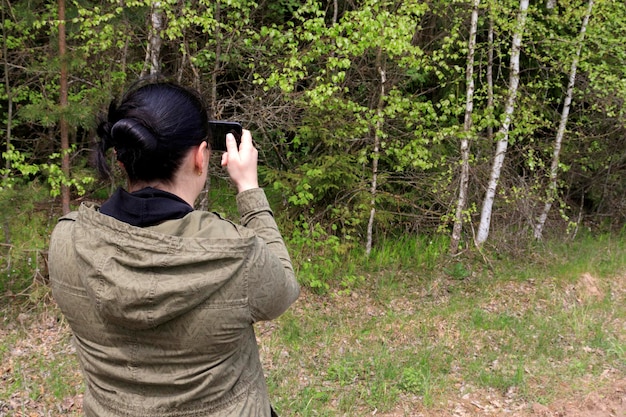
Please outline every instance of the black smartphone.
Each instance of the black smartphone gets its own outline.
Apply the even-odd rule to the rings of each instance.
[[[237,142],[238,147],[240,143],[242,134],[242,126],[239,122],[223,121],[209,121],[209,126],[211,133],[211,149],[215,151],[226,151],[226,136],[229,132],[233,134]]]

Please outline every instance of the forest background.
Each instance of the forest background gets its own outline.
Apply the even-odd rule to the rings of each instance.
[[[614,391],[623,398],[626,349],[624,336],[626,181],[626,3],[608,0],[449,0],[367,1],[136,0],[68,1],[1,0],[0,127],[3,143],[0,165],[0,300],[2,321],[0,415],[61,407],[64,415],[77,411],[81,389],[77,365],[69,353],[69,331],[48,296],[45,262],[49,233],[59,215],[86,200],[103,200],[125,180],[119,171],[111,181],[98,179],[90,165],[96,118],[136,80],[153,74],[199,89],[209,105],[212,119],[238,120],[251,130],[260,152],[260,180],[269,197],[305,290],[299,304],[278,323],[261,328],[262,347],[271,391],[280,410],[296,415],[362,415],[386,409],[389,416],[408,415],[419,407],[434,408],[503,412],[558,398],[564,385],[576,390],[599,380],[622,381]],[[196,205],[236,218],[232,188],[216,162],[209,184]],[[472,386],[496,391],[497,397],[467,399]],[[446,400],[458,395],[452,408]]]
[[[106,1],[39,2],[2,0],[2,133],[4,140],[1,191],[38,181],[54,196],[62,195],[63,211],[69,210],[69,198],[94,195],[104,197],[115,185],[96,180],[88,164],[96,117],[134,81],[148,74],[158,74],[197,88],[207,98],[214,119],[238,120],[251,130],[261,151],[263,184],[279,197],[281,219],[288,235],[315,241],[321,251],[341,251],[343,245],[365,246],[367,253],[380,237],[421,233],[450,235],[450,252],[506,242],[571,237],[583,226],[596,230],[621,230],[626,216],[625,188],[626,6],[618,1],[404,1]],[[211,205],[204,194],[203,207]]]

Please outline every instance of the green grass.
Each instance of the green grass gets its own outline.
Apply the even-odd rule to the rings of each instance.
[[[0,348],[1,378],[3,382],[0,386],[0,415],[71,415],[76,411],[62,405],[68,404],[68,399],[74,398],[81,393],[83,388],[77,361],[70,342],[70,335],[65,326],[59,326],[60,314],[48,296],[50,292],[44,289],[40,292],[48,295],[34,303],[34,299],[17,301],[13,306],[16,310],[4,307],[0,315],[3,325],[0,329],[1,339]],[[42,287],[42,284],[34,284],[33,288]]]
[[[365,282],[355,286],[351,294],[343,295],[335,285],[323,296],[307,294],[304,304],[278,321],[279,330],[271,335],[271,346],[289,346],[300,336],[297,350],[291,351],[279,373],[282,383],[273,385],[272,390],[280,409],[291,415],[312,415],[309,407],[290,402],[303,388],[295,382],[303,373],[308,377],[304,392],[311,392],[310,387],[319,387],[308,399],[319,415],[362,415],[373,410],[390,411],[410,402],[415,409],[435,409],[460,396],[459,385],[472,392],[488,390],[520,403],[549,402],[564,395],[577,396],[576,391],[594,388],[608,371],[626,375],[624,326],[626,322],[625,284],[626,246],[623,238],[585,238],[565,244],[552,243],[533,255],[533,262],[518,258],[515,262],[505,257],[492,262],[491,268],[470,258],[449,262],[439,254],[440,269],[431,260],[445,246],[421,239],[390,244],[363,263],[357,272],[367,277]],[[594,278],[590,283],[583,279],[585,273]],[[415,255],[420,245],[425,247],[420,256]],[[342,266],[338,265],[334,275],[341,273]],[[355,253],[346,262],[356,261]]]
[[[605,383],[626,376],[626,235],[579,236],[574,242],[549,242],[533,245],[522,255],[468,252],[451,260],[446,254],[447,237],[403,236],[379,241],[369,257],[365,257],[363,250],[332,240],[307,248],[305,238],[289,241],[297,270],[312,273],[304,283],[317,279],[326,286],[322,289],[305,287],[301,299],[277,321],[257,325],[262,357],[273,403],[282,416],[352,416],[408,410],[426,413],[448,408],[464,397],[479,398],[486,393],[515,404],[549,403],[557,399],[579,397]],[[16,253],[31,254],[46,248],[46,234],[54,223],[50,210],[32,210],[31,214],[18,219],[5,215],[5,220],[25,225],[23,230],[12,225],[11,277],[7,273],[7,252],[3,253],[0,300],[0,414],[71,415],[79,412],[72,402],[82,391],[82,379],[71,347],[69,330],[43,282],[32,281],[39,264]],[[231,215],[224,186],[216,184],[210,197],[218,211]],[[5,196],[4,204],[9,208],[18,196]],[[9,398],[15,408],[7,412]]]

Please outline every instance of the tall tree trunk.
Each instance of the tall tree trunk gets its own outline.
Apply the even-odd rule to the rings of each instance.
[[[210,109],[213,118],[219,118],[219,113],[217,107],[218,98],[217,95],[217,82],[221,64],[221,55],[222,39],[220,23],[221,25],[221,11],[220,2],[215,2],[215,10],[216,30],[214,35],[216,42],[214,66],[211,77],[211,96]]]
[[[7,98],[7,112],[6,135],[6,151],[9,152],[11,148],[12,132],[12,120],[13,110],[12,91],[10,81],[9,70],[8,51],[7,42],[3,41],[4,75],[5,91]],[[3,0],[1,15],[2,19],[2,29],[3,39],[7,39],[6,27],[5,3],[8,10],[8,1]],[[9,178],[9,171],[11,167],[11,162],[9,158],[6,158],[5,165],[5,172],[3,176],[5,180]]]
[[[579,33],[577,49],[571,65],[568,84],[560,120],[559,126],[555,140],[550,173],[550,179],[547,198],[542,212],[538,219],[534,229],[534,235],[535,239],[541,240],[545,223],[552,205],[556,197],[557,189],[558,165],[559,167],[561,145],[564,137],[573,95],[578,64],[583,46],[586,30],[593,8],[594,0],[589,0],[587,10],[582,22],[581,28]]]
[[[70,178],[69,143],[69,130],[67,121],[65,115],[68,105],[68,76],[66,52],[65,12],[65,0],[58,0],[58,16],[59,20],[58,37],[60,65],[60,117],[61,153],[62,157],[61,166],[63,174],[66,180]],[[63,180],[61,187],[62,211],[64,215],[70,211],[70,190],[68,185]]]
[[[6,141],[6,151],[9,152],[11,148],[12,132],[12,112],[13,108],[12,95],[9,72],[8,49],[6,41],[3,41],[4,74],[5,90],[7,97],[7,108]],[[2,22],[2,29],[3,39],[7,40],[6,31],[6,19],[5,8],[9,8],[8,0],[3,0],[1,12]],[[5,217],[3,226],[4,234],[4,243],[10,246],[11,240],[11,234],[9,222],[7,217]],[[11,166],[11,162],[9,158],[6,158],[5,165],[6,170],[3,176],[4,180],[8,179]]]
[[[181,63],[177,80],[180,84],[182,81],[185,65],[188,64],[193,74],[193,85],[196,90],[199,91],[201,90],[201,78],[199,73],[191,58],[189,43],[188,39],[184,39],[181,45],[183,49],[181,60]]]
[[[222,40],[223,38],[221,28],[221,7],[219,2],[215,2],[215,7],[214,16],[216,23],[216,28],[214,36],[216,42],[215,55],[215,60],[211,77],[211,88],[209,108],[210,118],[215,119],[221,118],[221,110],[218,110],[218,96],[217,89],[218,77],[221,71]],[[211,185],[212,176],[208,175],[203,189],[201,193],[201,198],[198,207],[201,210],[208,210],[211,203],[209,196]],[[199,85],[199,77],[191,62],[191,66]]]
[[[488,40],[488,61],[486,73],[487,89],[487,107],[490,114],[493,114],[494,110],[493,66],[494,48],[494,24],[491,6],[488,11],[489,17]],[[490,122],[487,127],[487,138],[490,144],[493,139],[493,126]]]
[[[489,181],[481,212],[481,217],[476,240],[476,244],[480,246],[486,241],[489,233],[493,204],[500,175],[508,146],[509,130],[513,113],[515,108],[518,87],[519,85],[519,65],[521,46],[526,20],[529,0],[521,0],[517,21],[517,25],[513,37],[511,49],[510,75],[509,80],[509,90],[504,112],[505,117],[503,123],[498,132],[499,136]]]
[[[379,48],[377,60],[378,71],[380,76],[380,94],[377,107],[377,118],[374,135],[374,142],[372,168],[372,174],[370,212],[367,229],[366,246],[366,255],[369,256],[371,252],[373,239],[373,227],[375,218],[376,208],[377,181],[378,173],[378,165],[380,154],[380,133],[382,129],[384,116],[383,113],[384,107],[386,74],[382,64],[382,50]]]
[[[162,44],[162,39],[161,35],[164,28],[163,21],[163,14],[160,1],[155,1],[151,3],[150,24],[150,29],[144,65],[141,75],[143,77],[148,73],[151,75],[160,74],[160,52]]]
[[[461,172],[458,198],[450,247],[450,251],[453,255],[457,253],[462,232],[463,216],[467,201],[467,194],[469,179],[469,137],[471,134],[473,106],[474,84],[473,70],[474,68],[474,58],[478,17],[478,8],[481,0],[474,0],[472,13],[468,47],[468,54],[466,72],[466,82],[467,86],[466,95],[466,104],[464,120],[464,130],[460,148],[461,154]]]

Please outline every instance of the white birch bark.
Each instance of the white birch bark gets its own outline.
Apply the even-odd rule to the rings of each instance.
[[[163,30],[163,15],[160,1],[154,1],[151,5],[150,22],[151,24],[144,65],[141,76],[144,77],[148,72],[151,76],[160,73],[160,53],[162,42],[161,34]]]
[[[371,200],[371,209],[367,227],[366,248],[366,255],[369,256],[372,250],[373,232],[373,226],[375,218],[376,208],[377,179],[378,169],[378,165],[380,150],[380,139],[379,132],[381,131],[383,120],[383,108],[385,93],[386,74],[384,69],[380,66],[378,67],[381,84],[381,88],[377,111],[378,115],[374,137],[374,143],[372,169]]]
[[[473,72],[474,66],[474,58],[478,17],[478,8],[481,0],[474,0],[472,13],[468,46],[468,53],[466,73],[466,82],[467,86],[466,95],[466,104],[464,120],[464,134],[461,140],[461,173],[459,187],[459,191],[450,248],[450,252],[453,254],[457,253],[461,236],[463,220],[463,212],[465,209],[467,201],[467,192],[469,180],[469,136],[471,133],[473,108],[474,82]]]
[[[487,106],[490,114],[493,114],[494,108],[493,78],[494,46],[494,26],[491,7],[489,11],[488,45],[488,61],[486,73],[487,83]],[[490,122],[487,128],[487,139],[491,142],[493,139],[493,126]]]
[[[481,217],[476,240],[476,244],[480,246],[486,241],[489,233],[493,205],[500,175],[508,146],[509,130],[515,106],[519,81],[519,65],[521,46],[526,20],[529,0],[520,0],[520,7],[517,19],[517,25],[512,39],[509,84],[509,90],[504,112],[504,120],[499,130],[498,134],[499,138],[496,146],[496,150],[489,181],[481,212]]]
[[[586,30],[593,8],[594,0],[589,0],[586,13],[583,19],[579,33],[577,49],[571,65],[568,84],[565,97],[558,130],[555,140],[550,172],[550,178],[547,198],[542,212],[538,219],[534,229],[534,238],[540,240],[542,239],[544,225],[557,193],[557,186],[558,170],[560,158],[560,151],[565,133],[572,100],[576,77],[577,69],[584,41]]]

